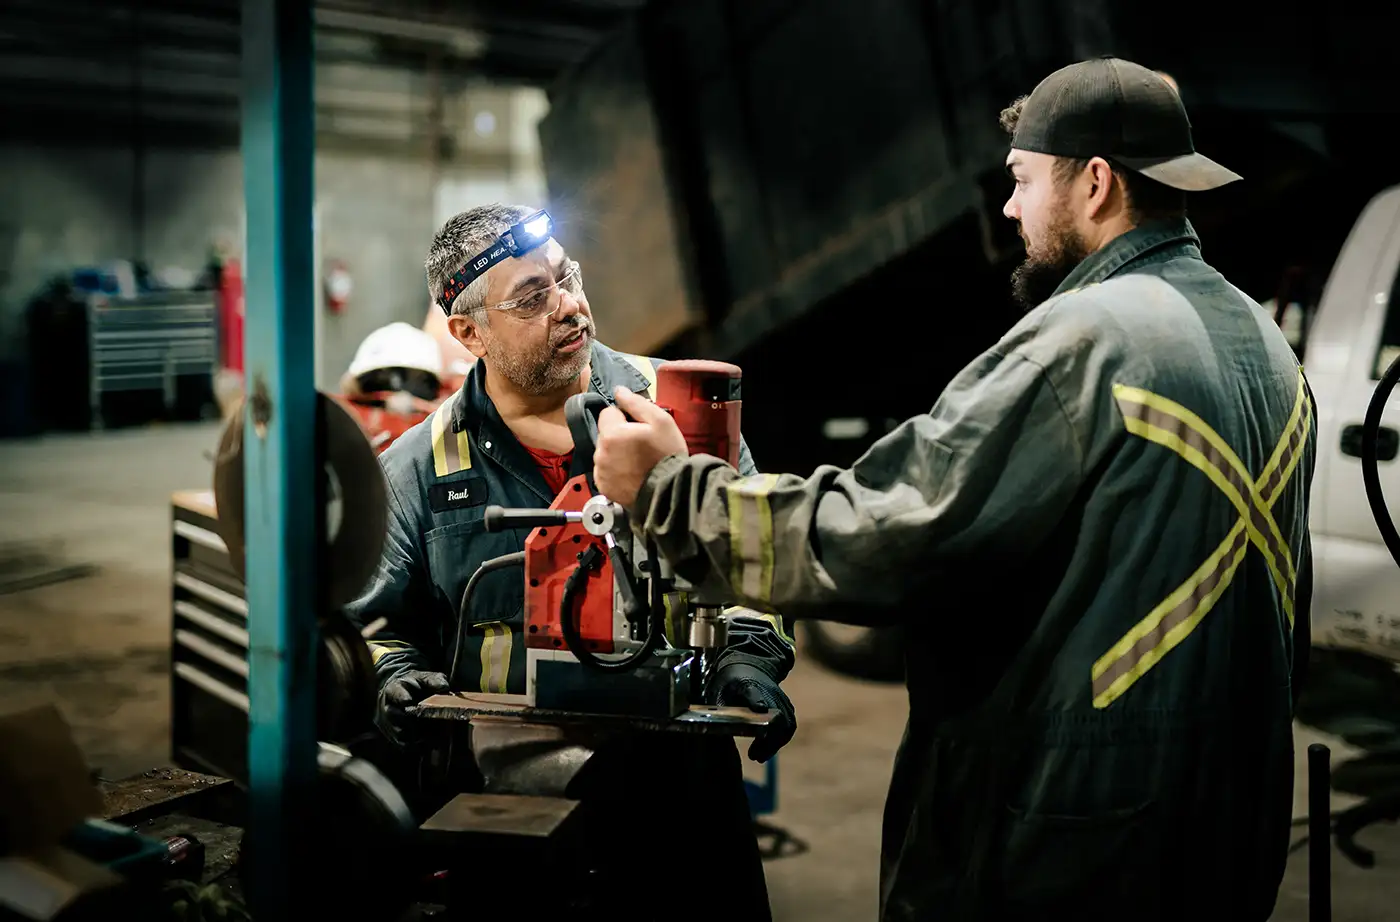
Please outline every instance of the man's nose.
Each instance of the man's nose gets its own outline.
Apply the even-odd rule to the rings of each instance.
[[[562,320],[564,318],[576,314],[581,313],[582,309],[581,303],[578,297],[566,291],[561,290],[559,294],[560,301],[558,310],[556,314],[556,319]]]
[[[1007,199],[1003,209],[1003,213],[1006,218],[1013,220],[1019,220],[1019,207],[1017,206],[1014,193]]]

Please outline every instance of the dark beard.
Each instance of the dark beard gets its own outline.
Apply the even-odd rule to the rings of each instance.
[[[1011,278],[1013,298],[1023,310],[1028,312],[1050,298],[1065,279],[1089,254],[1089,248],[1081,235],[1065,222],[1058,222],[1048,229],[1045,245],[1037,252],[1028,251],[1026,259],[1013,271]]]

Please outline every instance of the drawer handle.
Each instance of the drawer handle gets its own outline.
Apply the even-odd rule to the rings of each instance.
[[[247,631],[230,624],[186,601],[175,601],[173,610],[180,616],[194,624],[231,642],[240,645],[246,650],[249,644],[249,636]]]
[[[175,630],[174,635],[175,642],[217,665],[246,679],[248,675],[248,664],[245,658],[239,657],[220,648],[203,638],[184,630]]]
[[[175,534],[203,547],[223,553],[227,553],[226,545],[219,535],[209,530],[178,519],[174,524],[173,529]]]
[[[204,672],[186,663],[175,663],[173,670],[176,675],[246,714],[250,709],[248,696],[233,689]]]
[[[173,580],[174,584],[188,591],[206,601],[243,616],[247,617],[248,609],[246,601],[232,594],[217,588],[183,573],[176,573]]]

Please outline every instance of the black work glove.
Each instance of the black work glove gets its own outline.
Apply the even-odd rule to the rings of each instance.
[[[747,663],[737,662],[719,667],[714,677],[715,701],[716,705],[746,707],[761,713],[772,711],[776,713],[772,721],[763,729],[750,746],[747,756],[755,762],[764,763],[792,739],[797,727],[794,709],[788,697],[775,680],[762,670]]]
[[[407,713],[407,709],[434,695],[447,692],[451,689],[445,674],[434,672],[411,670],[392,677],[380,690],[376,721],[382,731],[398,745],[404,746],[417,741],[420,735],[415,732],[417,720]]]

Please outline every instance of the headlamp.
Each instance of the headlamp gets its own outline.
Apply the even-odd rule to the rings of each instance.
[[[446,282],[437,304],[450,316],[452,302],[474,281],[496,264],[505,259],[520,256],[540,246],[552,236],[553,222],[547,211],[541,210],[525,218],[500,235],[491,245],[471,259]]]

